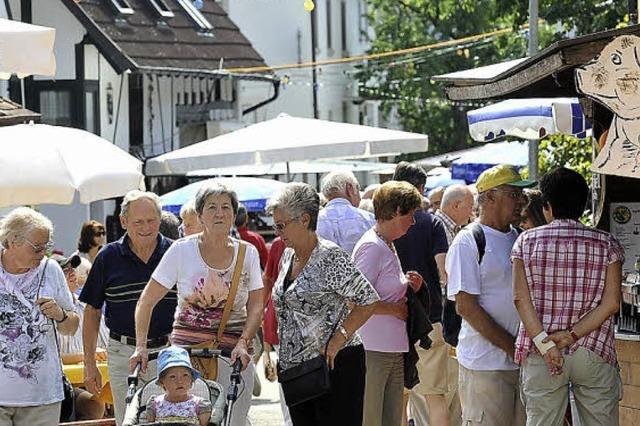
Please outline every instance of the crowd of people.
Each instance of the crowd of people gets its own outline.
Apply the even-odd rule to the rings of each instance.
[[[420,167],[402,161],[390,181],[362,191],[353,173],[333,172],[322,178],[320,193],[306,183],[289,183],[267,203],[276,237],[269,250],[262,236],[248,229],[248,215],[234,191],[217,184],[204,186],[180,211],[180,221],[163,213],[157,194],[131,190],[121,203],[120,224],[126,232],[120,239],[106,244],[104,225],[91,220],[82,226],[77,254],[52,253],[53,224],[32,208],[18,207],[0,221],[0,425],[53,425],[59,420],[63,395],[62,364],[84,363],[84,386],[74,389],[76,419],[102,418],[109,409],[99,397],[105,384],[98,363],[107,362],[116,425],[125,424],[127,377],[140,365],[141,384],[152,381],[164,390],[145,403],[147,420],[207,425],[212,415],[212,404],[189,392],[196,379],[215,380],[228,389],[234,363],[241,362],[243,389],[234,405],[230,425],[247,425],[256,375],[257,341],[264,343],[266,376],[278,377],[285,425],[383,426],[422,425],[554,426],[566,421],[570,389],[576,403],[570,406],[582,425],[617,425],[621,387],[613,337],[613,317],[619,308],[623,248],[612,235],[580,224],[590,188],[578,173],[562,168],[547,173],[538,183],[522,179],[515,168],[503,164],[484,171],[474,186],[456,185],[431,191],[425,202],[426,175]],[[191,356],[183,348],[221,350],[219,358]],[[277,370],[269,355],[272,348],[277,352]]]

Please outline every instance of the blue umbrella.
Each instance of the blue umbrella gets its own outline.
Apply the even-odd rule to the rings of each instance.
[[[195,198],[196,194],[201,187],[214,183],[219,183],[236,192],[238,199],[250,212],[263,211],[266,206],[267,200],[277,193],[286,183],[268,179],[241,177],[234,177],[232,178],[215,178],[198,181],[163,195],[160,197],[163,210],[178,214],[182,205]]]
[[[425,187],[425,192],[440,186],[445,187],[457,184],[466,184],[465,180],[461,179],[456,179],[452,178],[451,172],[447,170],[447,171],[440,174],[434,175],[428,175],[426,180]]]
[[[473,183],[483,171],[498,164],[509,164],[520,168],[528,164],[528,142],[501,142],[499,143],[491,143],[467,152],[454,161],[451,166],[453,179],[463,179],[468,183]]]

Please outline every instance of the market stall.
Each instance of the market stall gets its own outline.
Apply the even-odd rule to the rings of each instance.
[[[474,100],[489,100],[536,97],[578,97],[583,111],[593,128],[594,174],[592,186],[594,221],[597,227],[613,233],[622,243],[626,252],[626,260],[623,269],[625,275],[621,308],[616,335],[616,347],[624,389],[620,407],[620,425],[640,425],[640,294],[640,171],[638,139],[640,132],[640,118],[635,115],[636,104],[640,102],[640,87],[636,84],[625,85],[624,75],[620,76],[623,61],[628,67],[638,67],[637,61],[627,57],[623,51],[635,52],[640,46],[640,25],[560,41],[531,57],[506,63],[502,66],[492,66],[435,77],[433,79],[444,83],[447,97],[453,101]],[[603,67],[607,69],[607,78],[597,74]]]

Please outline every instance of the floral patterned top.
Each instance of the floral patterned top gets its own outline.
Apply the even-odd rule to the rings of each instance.
[[[43,315],[36,303],[38,297],[52,297],[60,307],[68,311],[73,310],[73,301],[62,270],[56,261],[47,262],[45,257],[38,266],[23,274],[12,274],[5,270],[0,261],[0,406],[11,407],[38,406],[63,401],[62,369],[54,335],[53,322]],[[44,272],[41,288],[39,284]]]
[[[273,299],[278,318],[280,343],[279,358],[280,368],[286,369],[316,357],[324,348],[336,323],[342,324],[350,312],[349,306],[353,304],[361,306],[377,302],[379,297],[372,285],[355,266],[346,252],[332,242],[320,238],[304,268],[285,290],[285,279],[289,271],[294,255],[293,249],[287,248],[282,257],[280,271],[273,290]],[[362,345],[362,341],[356,332],[346,346]]]
[[[199,416],[204,413],[210,413],[212,410],[211,402],[195,395],[191,395],[190,398],[182,402],[172,402],[165,399],[165,394],[162,395],[152,396],[147,403],[146,408],[146,413],[147,419],[154,418],[154,423],[177,423],[193,425],[200,425]]]

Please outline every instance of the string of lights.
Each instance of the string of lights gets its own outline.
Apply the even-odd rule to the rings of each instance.
[[[226,71],[234,73],[248,73],[271,72],[287,69],[294,69],[307,68],[368,61],[378,59],[404,55],[448,47],[458,47],[462,44],[481,40],[511,33],[515,30],[512,28],[507,28],[461,38],[443,41],[435,43],[390,51],[332,59],[323,60],[312,62],[308,62],[289,64],[285,64],[270,66],[227,68]],[[518,29],[520,30],[528,28],[528,24],[524,24]]]

